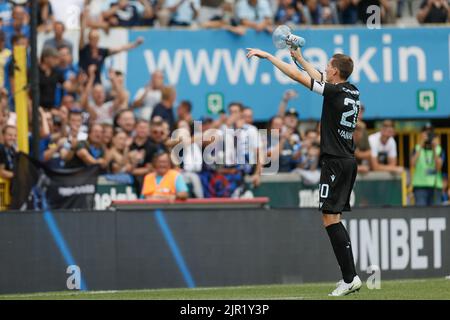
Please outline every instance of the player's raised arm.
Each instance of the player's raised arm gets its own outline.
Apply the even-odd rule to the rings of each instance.
[[[247,58],[250,58],[254,56],[260,58],[269,60],[271,63],[286,75],[292,79],[300,83],[306,87],[310,89],[313,81],[311,77],[305,74],[299,70],[294,66],[285,62],[269,53],[259,49],[247,48],[248,52],[247,54]]]
[[[302,56],[301,48],[296,49],[298,50],[290,50],[291,56],[294,59],[300,64],[309,75],[309,76],[315,80],[322,82],[324,82],[324,80],[323,73],[320,72],[316,69],[314,67],[311,63],[304,59],[303,54]]]

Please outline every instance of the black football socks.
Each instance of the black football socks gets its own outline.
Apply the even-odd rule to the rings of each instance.
[[[335,224],[329,225],[326,229],[328,234],[336,257],[341,270],[343,276],[343,280],[347,283],[351,283],[356,275],[357,275],[352,251],[351,242],[348,233],[343,224],[340,222]]]

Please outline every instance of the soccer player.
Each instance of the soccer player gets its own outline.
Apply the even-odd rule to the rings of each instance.
[[[357,164],[354,154],[355,146],[353,140],[353,134],[357,122],[360,105],[358,89],[347,81],[353,70],[353,62],[351,58],[343,54],[335,54],[329,61],[326,68],[325,75],[317,70],[302,57],[301,49],[291,50],[291,55],[304,69],[306,73],[268,53],[258,49],[248,48],[247,58],[256,57],[268,60],[277,68],[292,79],[324,97],[321,119],[320,162],[321,166],[321,174],[319,188],[320,192],[320,209],[322,213],[323,224],[328,234],[343,277],[337,284],[336,288],[329,296],[343,296],[359,290],[362,284],[356,272],[350,238],[346,229],[340,220],[343,211],[350,211],[350,196],[357,174]]]

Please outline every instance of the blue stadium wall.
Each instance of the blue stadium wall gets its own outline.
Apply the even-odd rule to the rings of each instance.
[[[340,276],[326,233],[321,224],[320,213],[314,209],[270,209],[219,210],[131,211],[59,212],[31,213],[7,212],[0,214],[0,293],[42,292],[67,290],[68,266],[75,265],[81,269],[82,289],[100,290],[221,286],[336,281]],[[363,280],[369,277],[367,270],[370,265],[378,265],[381,269],[381,279],[390,279],[442,277],[450,274],[450,232],[448,227],[449,211],[446,207],[424,208],[382,208],[358,209],[344,216],[353,242],[358,269]]]

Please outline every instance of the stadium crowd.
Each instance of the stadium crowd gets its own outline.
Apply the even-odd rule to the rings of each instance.
[[[194,24],[206,28],[223,28],[241,34],[248,28],[271,31],[274,24],[353,24],[365,22],[364,12],[370,4],[381,5],[383,22],[393,23],[407,1],[323,0],[290,1],[246,0],[231,1],[209,0],[173,0],[159,1],[147,0],[89,1],[77,0],[57,1],[39,0],[39,31],[54,33],[45,43],[39,61],[40,121],[40,155],[32,155],[54,169],[77,168],[98,164],[109,179],[134,185],[138,194],[151,198],[169,197],[182,199],[188,197],[238,197],[244,195],[247,189],[246,178],[256,187],[260,184],[262,171],[268,167],[267,158],[278,159],[278,172],[297,172],[306,184],[318,184],[320,174],[319,152],[320,124],[301,124],[297,110],[289,107],[289,102],[296,94],[288,89],[281,98],[278,111],[264,127],[269,130],[267,139],[261,139],[253,119],[252,109],[239,101],[230,103],[227,110],[216,119],[205,117],[193,120],[191,102],[178,97],[176,88],[167,85],[164,73],[157,70],[133,97],[126,88],[123,74],[118,70],[108,69],[108,84],[103,83],[101,72],[106,58],[121,52],[132,50],[143,43],[143,39],[115,48],[104,48],[99,45],[101,34],[98,29],[108,30],[113,27],[150,26],[190,26]],[[0,1],[0,177],[7,180],[13,177],[17,135],[13,80],[15,65],[11,49],[16,45],[29,46],[29,6],[23,1]],[[386,120],[379,131],[369,136],[363,119],[364,109],[362,105],[357,127],[354,135],[359,172],[382,171],[399,173],[404,170],[398,163],[393,121]],[[68,23],[61,13],[71,5],[79,6],[81,34],[79,41],[79,62],[74,64],[74,44],[64,37]],[[448,1],[429,0],[423,2],[417,16],[422,23],[448,21]],[[417,146],[411,160],[421,170],[428,170],[421,149],[437,150],[438,140],[430,141],[424,133],[422,144]],[[418,202],[429,204],[425,182],[420,176],[415,178]],[[217,143],[224,143],[224,150],[209,155],[216,161],[205,161],[205,150]],[[433,159],[436,167],[442,167],[443,152],[441,147]],[[236,156],[243,156],[246,161],[236,164]],[[263,141],[256,147],[248,141]],[[235,136],[228,137],[231,128]],[[425,128],[423,132],[431,132],[431,128]],[[434,186],[443,187],[442,181]]]

